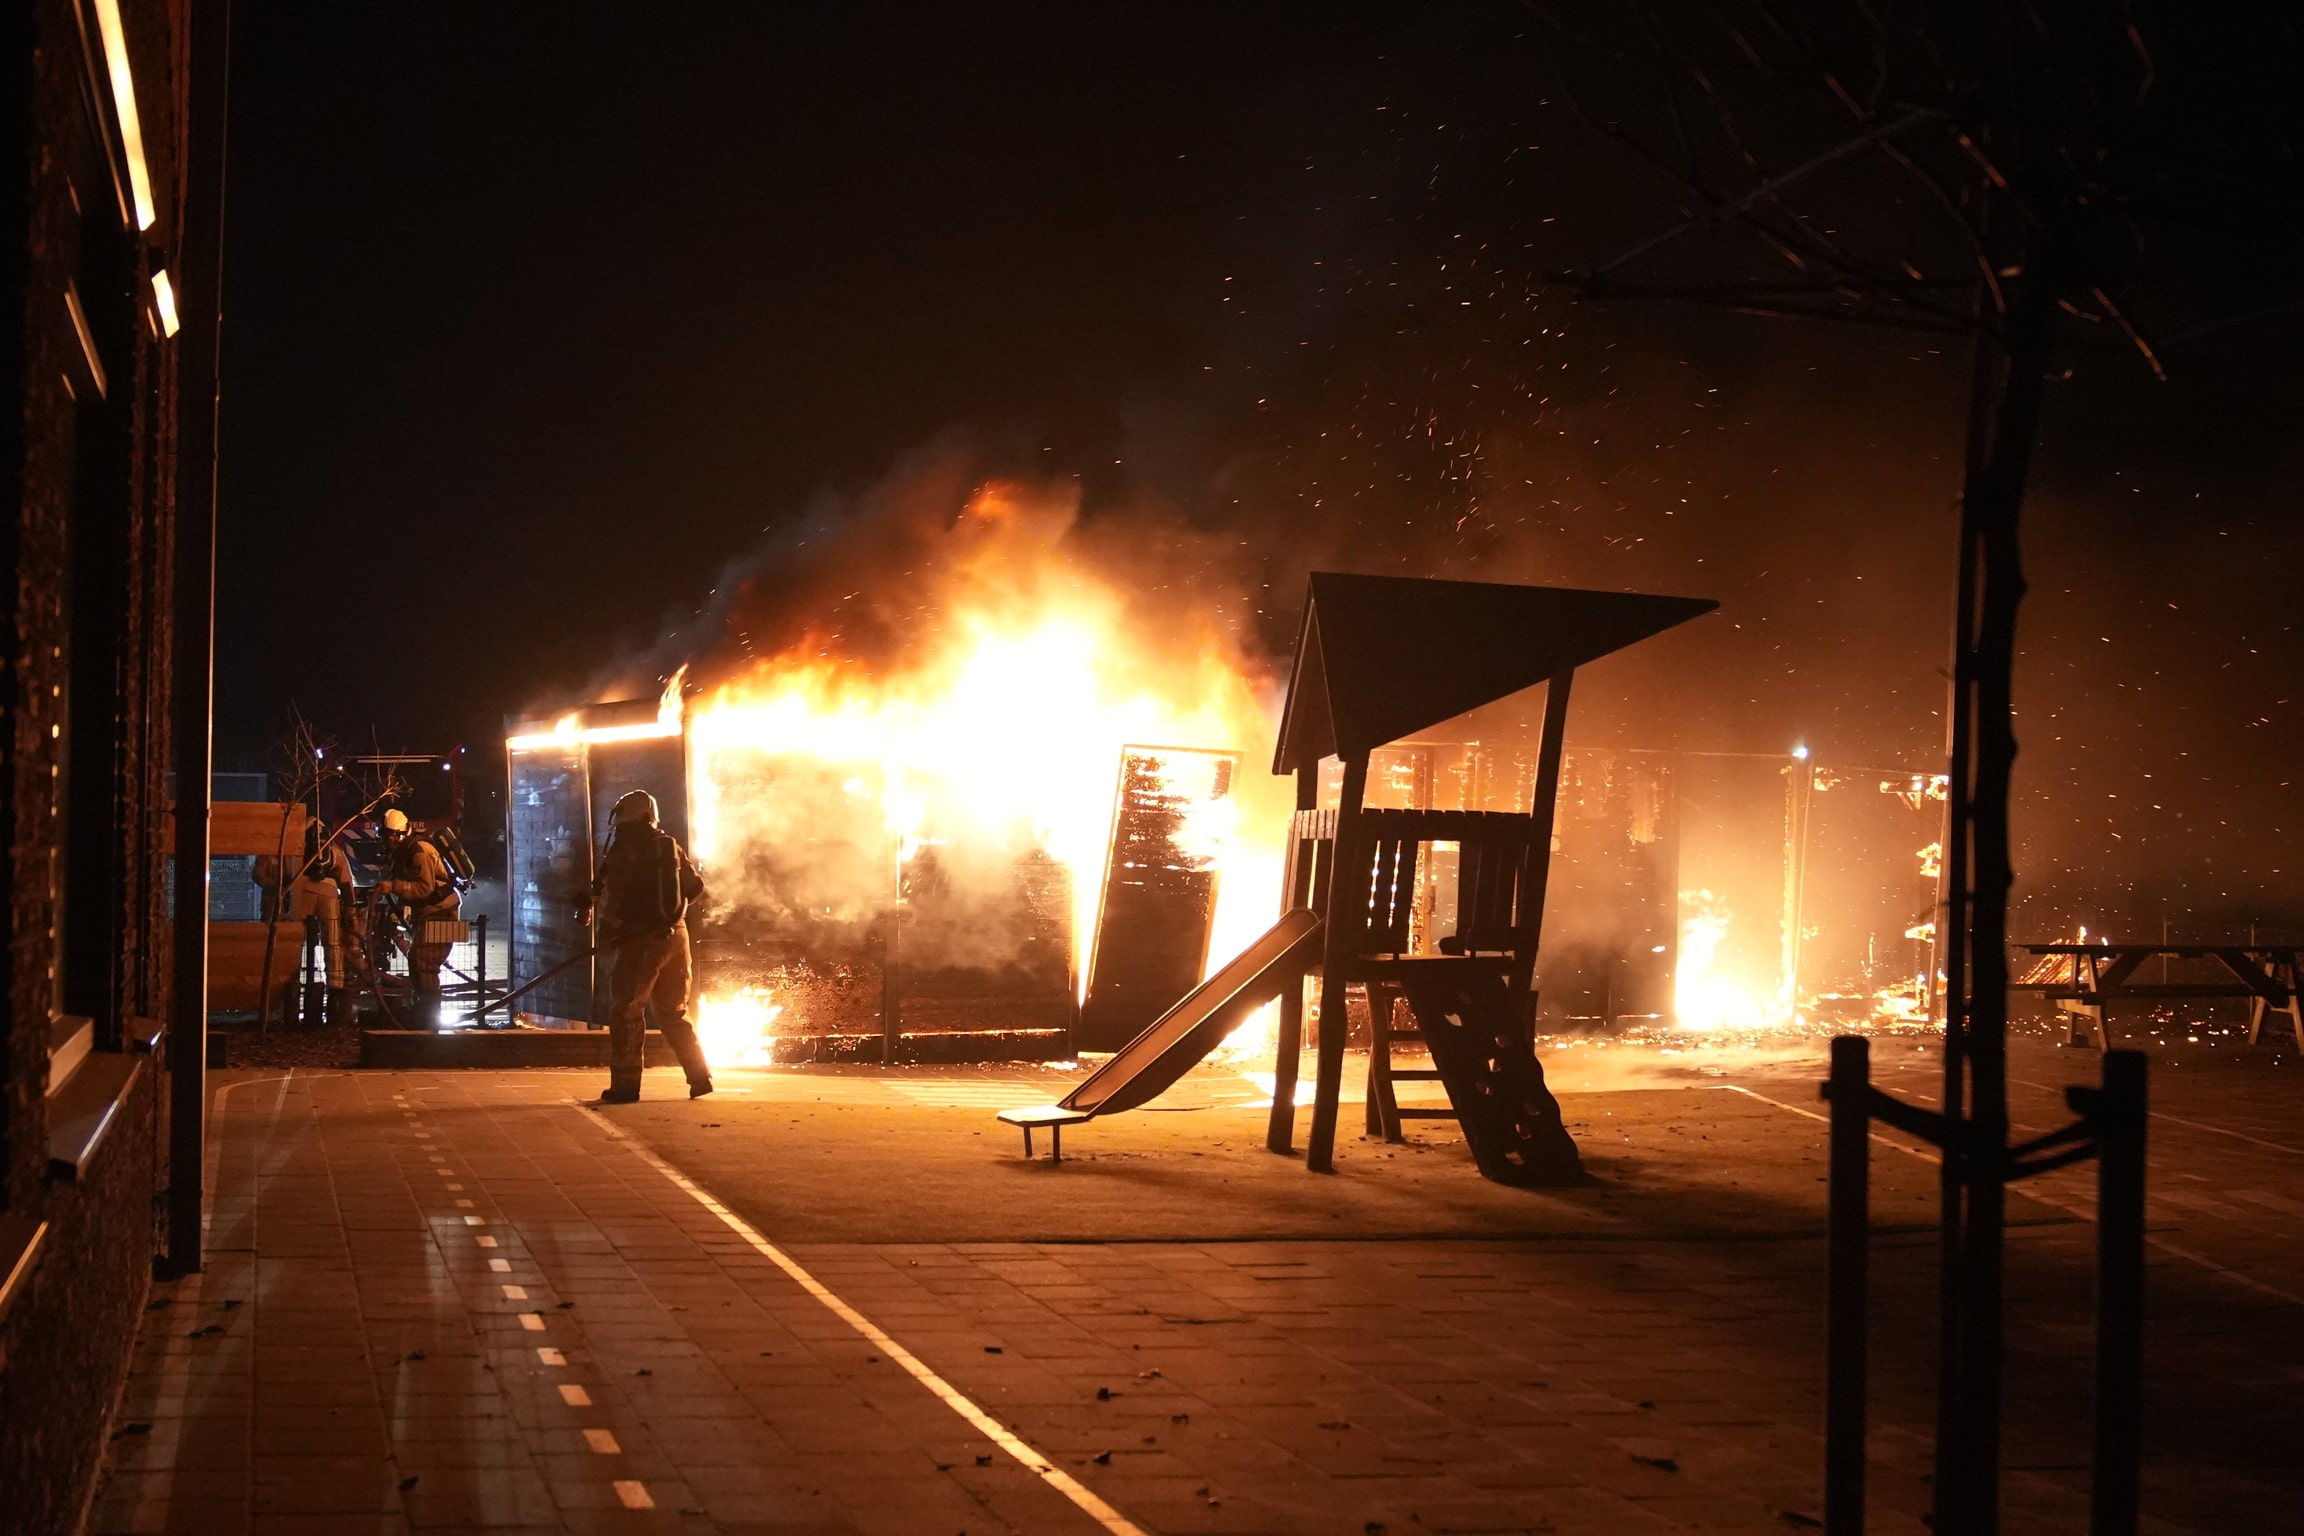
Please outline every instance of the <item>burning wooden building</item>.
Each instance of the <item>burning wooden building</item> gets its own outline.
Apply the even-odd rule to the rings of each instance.
[[[612,803],[633,788],[654,794],[666,826],[692,847],[712,893],[689,919],[698,977],[695,1016],[714,1060],[1055,1058],[1117,1046],[1199,981],[1221,935],[1226,867],[1254,863],[1237,836],[1237,753],[1206,747],[1150,747],[1099,741],[1092,731],[1049,740],[977,739],[981,758],[912,725],[862,734],[792,717],[772,695],[684,696],[677,678],[659,699],[603,704],[508,723],[512,973],[533,1022],[562,1027],[605,1024],[605,967],[583,959],[597,936],[574,921],[575,898],[592,883]]]

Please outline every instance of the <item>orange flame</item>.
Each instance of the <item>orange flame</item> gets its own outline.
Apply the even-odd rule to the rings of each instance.
[[[689,703],[690,839],[720,898],[745,905],[746,849],[794,841],[831,822],[874,813],[891,846],[885,865],[867,881],[812,890],[816,916],[859,918],[892,900],[899,863],[928,841],[970,858],[1040,849],[1071,870],[1076,974],[1083,971],[1107,859],[1120,751],[1129,742],[1239,750],[1253,762],[1274,736],[1277,698],[1270,680],[1250,661],[1211,595],[1179,590],[1148,610],[1070,544],[1076,507],[1069,497],[996,482],[976,489],[959,517],[932,541],[935,568],[917,573],[915,589],[882,600],[894,654],[856,657],[842,634],[821,627]],[[1251,770],[1223,806],[1224,826],[1194,826],[1192,836],[1218,858],[1219,894],[1210,958],[1220,965],[1268,925],[1276,911],[1281,852],[1292,801],[1287,784]],[[791,794],[757,791],[775,764],[799,760],[812,772],[777,779]],[[734,1000],[705,1000],[705,1010],[727,1009]]]

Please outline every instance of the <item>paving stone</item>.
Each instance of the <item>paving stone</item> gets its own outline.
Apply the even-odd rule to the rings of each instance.
[[[1058,1171],[988,1146],[976,1113],[919,1105],[873,1072],[728,1073],[756,1092],[700,1106],[660,1097],[606,1116],[572,1106],[563,1074],[301,1074],[217,1101],[211,1267],[154,1295],[182,1303],[148,1314],[124,1411],[154,1427],[117,1444],[92,1531],[603,1530],[1092,1532],[1093,1524],[640,1156],[636,1136],[718,1190],[818,1279],[1147,1531],[1277,1533],[1363,1530],[1780,1531],[1816,1501],[1820,1124],[1707,1087],[1568,1097],[1598,1177],[1590,1189],[1530,1196],[1479,1184],[1440,1134],[1428,1155],[1351,1142],[1334,1181],[1264,1156],[1244,1111],[1124,1118]],[[2154,1249],[2152,1341],[2162,1372],[2147,1503],[2163,1531],[2275,1531],[2296,1506],[2289,1460],[2304,1369],[2294,1329],[2196,1260]],[[2011,1235],[2008,1531],[2069,1530],[2084,1522],[2088,1243],[2085,1175],[2054,1176],[2020,1201]],[[2180,1127],[2154,1143],[2154,1235],[2272,1284],[2301,1271],[2299,1159]],[[1875,1339],[1875,1531],[1919,1532],[1929,1455],[1924,1328]],[[1227,1211],[1276,1210],[1302,1230],[1178,1238],[1129,1183],[1166,1156],[1178,1190],[1230,1179]],[[2294,1101],[2239,1073],[2154,1091],[2187,1118],[2304,1145]],[[1878,1239],[1879,1315],[1926,1315],[1934,1240],[1923,1230]],[[1929,1214],[1933,1169],[1891,1153],[1876,1159],[1875,1208]],[[898,1144],[943,1188],[981,1187],[983,1198],[922,1206],[874,1170]],[[1009,1241],[985,1234],[987,1211],[1027,1232],[1058,1208],[1110,1241]],[[2237,1440],[2197,1405],[2210,1385],[2242,1384],[2259,1411]],[[777,1115],[811,1094],[840,1107],[799,1152]],[[2021,1090],[2019,1119],[2061,1123],[2052,1087]],[[1805,1104],[1813,1080],[1750,1078],[1754,1091]],[[1927,1063],[1885,1060],[1883,1081],[1922,1084]],[[616,1482],[643,1483],[655,1508],[627,1509]],[[585,1450],[582,1429],[612,1432],[616,1454]]]

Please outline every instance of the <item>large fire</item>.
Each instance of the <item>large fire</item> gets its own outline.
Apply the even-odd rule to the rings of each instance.
[[[722,911],[765,914],[770,928],[859,932],[909,907],[911,882],[924,867],[942,895],[970,881],[1014,887],[1020,869],[1059,866],[1068,879],[1035,891],[1069,891],[1069,974],[1076,996],[1086,993],[1126,748],[1167,748],[1238,754],[1209,793],[1208,758],[1164,760],[1181,824],[1168,836],[1178,862],[1216,875],[1206,970],[1229,961],[1275,919],[1294,786],[1257,769],[1278,722],[1279,682],[1247,633],[1247,604],[1232,585],[1153,550],[1100,544],[1069,493],[994,483],[967,494],[876,525],[846,531],[838,561],[757,577],[766,653],[702,658],[700,683],[675,673],[654,717],[580,729],[576,715],[509,742],[514,751],[686,735],[689,839]],[[1773,977],[1723,899],[1707,890],[1682,890],[1672,1014],[1677,1030],[1740,1035],[1800,1024],[1808,1001],[1789,977]],[[772,1028],[794,1003],[782,980],[713,981],[693,1008],[709,1057],[732,1066],[770,1060]],[[1926,1020],[1930,988],[1926,973],[1867,999],[1874,1022]],[[994,969],[1021,933],[961,924],[975,964]],[[1230,1057],[1263,1056],[1270,1048],[1270,1010],[1238,1032]],[[1942,793],[1922,774],[1880,786],[1918,809]],[[758,635],[739,602],[728,625],[748,653]],[[1039,894],[1035,913],[1061,911],[1062,894]],[[1923,879],[1936,873],[1933,846],[1918,853]],[[1060,998],[1067,965],[1053,966]]]
[[[1730,930],[1731,914],[1727,904],[1708,890],[1683,891],[1674,992],[1674,1021],[1680,1028],[1700,1031],[1755,1030],[1783,1021],[1789,1010],[1731,971],[1722,950]]]
[[[926,846],[951,851],[954,865],[993,865],[1035,848],[1071,871],[1075,975],[1083,976],[1107,857],[1122,748],[1130,743],[1261,752],[1274,734],[1276,687],[1223,622],[1214,594],[1182,592],[1150,611],[1066,547],[1074,510],[1067,501],[996,484],[979,490],[935,548],[940,568],[915,574],[927,591],[892,644],[877,655],[857,655],[842,635],[816,631],[688,700],[690,837],[721,898],[742,902],[746,848],[794,842],[803,822],[873,820],[886,837],[885,860],[827,875],[809,892],[821,915],[858,917],[895,900],[901,869]],[[1228,796],[1196,814],[1184,835],[1219,871],[1209,964],[1226,961],[1274,919],[1291,792],[1283,781],[1249,772]],[[760,995],[701,998],[697,1015],[715,1060],[759,1059],[775,1003]],[[774,796],[746,792],[770,770],[796,790]]]

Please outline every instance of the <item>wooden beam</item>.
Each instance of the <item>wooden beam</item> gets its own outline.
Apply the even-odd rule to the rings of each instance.
[[[1571,670],[1548,681],[1536,779],[1529,809],[1533,824],[1520,881],[1522,912],[1518,927],[1523,939],[1508,981],[1529,1037],[1533,1037],[1536,1002],[1532,976],[1540,940],[1549,871],[1549,859],[1556,814],[1563,745],[1573,674]]]
[[[1282,1154],[1292,1154],[1295,1099],[1301,1050],[1304,1007],[1303,977],[1299,975],[1280,997],[1276,1034],[1273,1098],[1268,1117],[1267,1150]],[[1311,898],[1298,885],[1310,886],[1310,876],[1298,868],[1305,855],[1294,843],[1295,833],[1292,825],[1287,889],[1283,893],[1283,908]],[[1317,809],[1319,764],[1316,760],[1300,767],[1295,774],[1296,810],[1303,811]]]
[[[1347,1032],[1347,975],[1363,931],[1367,898],[1368,862],[1359,827],[1369,758],[1364,753],[1345,759],[1329,888],[1321,988],[1315,1101],[1307,1154],[1307,1167],[1317,1172],[1331,1172]]]

